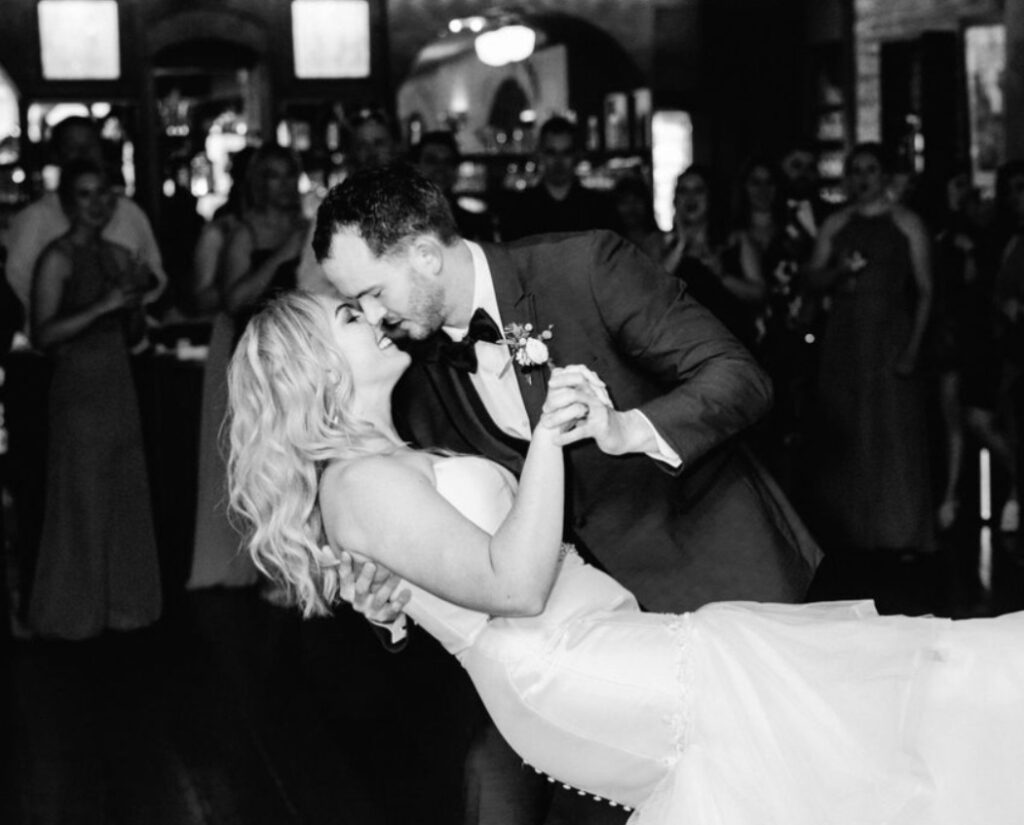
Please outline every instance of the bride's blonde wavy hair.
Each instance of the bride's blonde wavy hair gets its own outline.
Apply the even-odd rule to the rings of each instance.
[[[392,452],[402,446],[368,422],[352,415],[353,388],[351,371],[334,338],[331,323],[337,303],[308,293],[292,292],[277,297],[250,320],[231,359],[228,374],[229,406],[229,497],[232,510],[245,520],[248,550],[258,568],[284,590],[290,602],[298,605],[306,616],[327,614],[339,597],[338,560],[326,545],[318,498],[318,487],[322,471],[330,461]]]

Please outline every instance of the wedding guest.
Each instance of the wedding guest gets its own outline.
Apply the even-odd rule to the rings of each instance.
[[[757,251],[748,238],[738,235],[729,247],[721,218],[712,215],[711,198],[711,176],[705,168],[695,165],[685,170],[676,180],[673,229],[664,240],[659,257],[663,267],[669,272],[686,281],[694,296],[723,322],[736,337],[751,349],[755,346],[757,335],[755,320],[766,292]]]
[[[732,246],[747,244],[757,252],[761,272],[766,284],[766,296],[761,316],[757,319],[758,333],[755,352],[773,380],[775,395],[773,409],[757,429],[757,442],[772,472],[788,491],[796,482],[795,453],[804,426],[813,378],[814,351],[805,338],[807,331],[806,296],[799,279],[804,250],[800,236],[787,223],[788,210],[782,196],[780,174],[772,162],[764,157],[753,157],[740,169],[733,210]]]
[[[854,147],[845,159],[849,205],[825,220],[806,273],[808,286],[828,293],[833,301],[821,344],[816,394],[815,449],[811,450],[815,506],[813,513],[827,547],[855,551],[880,550],[901,553],[926,551],[934,548],[926,422],[927,386],[919,366],[932,304],[932,279],[928,235],[920,218],[890,198],[887,189],[890,164],[888,152],[880,144],[866,143]]]
[[[377,345],[389,352],[392,338],[418,353],[393,401],[402,436],[421,447],[488,456],[518,473],[531,431],[542,412],[546,382],[543,369],[531,371],[526,349],[512,362],[502,329],[544,361],[601,364],[608,393],[621,408],[601,407],[576,437],[593,439],[568,451],[570,495],[565,530],[612,575],[631,585],[649,610],[688,609],[727,593],[739,598],[800,600],[820,556],[780,490],[737,439],[769,406],[770,387],[749,352],[677,281],[627,241],[609,231],[542,236],[508,245],[479,245],[459,237],[443,193],[410,168],[399,164],[354,174],[328,194],[318,214],[314,249],[333,285],[378,331]],[[532,822],[545,811],[511,754],[484,728],[467,764],[481,823]],[[551,336],[531,344],[524,340],[526,322]]]
[[[553,116],[542,125],[538,137],[536,159],[540,177],[539,182],[509,200],[507,209],[501,220],[501,232],[503,240],[507,241],[535,234],[578,231],[614,228],[615,218],[608,196],[583,186],[576,173],[580,150],[576,126],[565,117]]]
[[[19,572],[19,609],[22,620],[31,601],[30,590],[43,522],[43,508],[46,497],[47,418],[39,412],[48,408],[47,394],[50,380],[50,362],[40,353],[27,348],[14,353],[9,361],[7,418],[10,436],[10,484],[17,521],[16,554]],[[23,310],[26,334],[34,314],[32,306],[33,277],[42,252],[49,244],[69,231],[71,225],[57,192],[47,192],[14,215],[5,234],[8,281]],[[115,187],[112,215],[102,228],[103,238],[127,249],[147,266],[156,278],[151,289],[142,298],[147,306],[158,299],[167,283],[159,248],[146,213]],[[47,147],[52,160],[61,170],[73,161],[88,160],[104,166],[105,154],[98,124],[87,117],[71,116],[59,121],[51,130]],[[144,338],[134,345],[137,350],[146,349]]]
[[[397,160],[402,152],[401,141],[392,120],[381,107],[369,106],[357,111],[349,124],[349,149],[346,166],[346,174],[351,174],[359,169],[375,167]],[[309,291],[329,294],[333,291],[313,253],[311,247],[313,227],[310,222],[307,235],[301,246],[301,255],[296,274],[296,283],[299,288]]]
[[[194,589],[212,586],[242,587],[256,583],[257,572],[246,554],[239,552],[241,537],[227,514],[226,464],[221,432],[227,409],[227,366],[236,336],[235,323],[224,302],[225,260],[229,239],[241,229],[250,208],[247,168],[254,149],[248,148],[232,155],[230,171],[233,181],[227,200],[202,230],[194,255],[194,302],[198,308],[213,315],[207,358],[204,367],[200,414],[196,512],[191,565],[185,588]]]
[[[660,241],[660,231],[655,219],[652,193],[645,180],[638,175],[629,175],[621,178],[616,182],[611,195],[617,220],[615,227],[616,231],[639,248],[645,250],[656,248]]]
[[[33,275],[40,253],[50,242],[67,232],[71,225],[56,192],[48,192],[13,216],[7,233],[8,261],[7,265],[8,279],[17,296],[30,314]],[[155,300],[167,283],[157,242],[149,221],[144,212],[130,199],[120,192],[116,192],[113,214],[104,229],[104,237],[128,249],[145,263],[156,278],[155,286],[144,296],[146,303]],[[74,160],[89,159],[98,164],[105,164],[102,139],[97,124],[86,117],[72,116],[61,121],[53,127],[49,142],[54,162],[61,168]]]
[[[409,152],[409,159],[422,175],[440,188],[445,194],[460,233],[465,238],[476,241],[496,241],[496,229],[494,217],[480,199],[473,199],[480,207],[480,211],[470,211],[463,206],[454,191],[458,176],[458,168],[462,158],[455,137],[450,131],[428,131]]]
[[[1014,451],[1019,455],[1019,424],[1024,406],[1024,286],[1024,183],[1024,161],[1017,160],[1004,163],[997,172],[996,200],[997,206],[996,228],[1006,240],[1001,246],[994,286],[996,310],[996,335],[1003,357],[1003,378],[1001,384],[1001,402],[1007,411],[1007,429]],[[1020,508],[1017,496],[1019,479],[1015,474],[1010,480],[1010,490],[1001,514],[1000,527],[1005,531],[1019,530]]]
[[[246,147],[230,155],[229,172],[232,181],[225,203],[218,208],[211,219],[203,226],[193,252],[192,269],[192,280],[190,288],[192,306],[200,315],[207,315],[222,310],[221,286],[224,253],[229,239],[240,224],[246,205],[246,169],[255,147]]]
[[[273,143],[266,143],[257,150],[249,162],[246,172],[246,183],[249,206],[226,246],[224,264],[224,306],[234,317],[237,335],[241,333],[248,318],[272,294],[294,288],[296,284],[296,270],[309,226],[302,213],[298,183],[300,172],[299,160],[290,150]]]
[[[358,111],[349,124],[351,137],[350,142],[350,172],[358,169],[383,165],[397,159],[401,153],[401,143],[392,119],[379,107],[368,107]]]
[[[381,346],[381,330],[348,302],[292,293],[279,299],[254,318],[233,358],[230,378],[232,503],[253,527],[250,551],[307,616],[328,613],[339,600],[345,567],[354,560],[391,567],[406,583],[405,610],[462,665],[503,735],[529,767],[574,791],[635,811],[629,821],[646,825],[856,822],[926,822],[930,825],[1016,824],[1024,799],[1016,774],[1024,757],[1024,713],[1016,687],[1024,680],[1024,613],[970,621],[878,615],[868,602],[787,605],[727,601],[681,615],[641,613],[635,595],[561,543],[568,455],[596,433],[589,423],[613,413],[600,378],[584,367],[551,368],[518,483],[507,469],[482,457],[412,450],[393,425],[390,396],[411,358],[395,346]],[[623,551],[637,552],[649,537],[640,531]]]
[[[787,228],[801,248],[801,256],[805,259],[810,257],[819,230],[832,210],[822,197],[820,175],[818,165],[818,149],[814,142],[807,139],[799,138],[792,141],[779,156],[778,167],[781,173],[781,196],[786,208]]]
[[[231,221],[235,224],[217,268],[225,322],[214,328],[211,339],[212,361],[206,365],[196,518],[191,571],[186,585],[189,590],[214,586],[245,587],[257,582],[258,574],[248,557],[240,551],[240,537],[227,515],[225,458],[219,437],[226,403],[223,368],[248,319],[271,295],[296,287],[295,271],[308,227],[301,212],[298,184],[299,161],[291,151],[271,142],[258,148],[246,164],[241,212]]]
[[[4,247],[0,245],[0,489],[7,489],[8,469],[8,459],[7,454],[9,443],[6,416],[6,385],[7,359],[16,333],[23,328],[22,307],[7,282],[4,272],[4,265],[6,254]],[[6,550],[11,546],[9,541],[5,541],[4,552],[0,554],[0,561],[4,569],[0,572],[0,615],[10,616],[14,613],[11,608],[10,597],[13,589],[8,577],[8,570],[16,567],[9,563]],[[5,521],[6,506],[0,509],[0,536],[8,537]],[[10,628],[9,623],[4,631],[4,637]]]
[[[936,516],[939,529],[950,529],[959,516],[966,433],[970,433],[987,450],[1008,479],[1009,487],[1000,522],[1004,529],[1014,529],[1018,498],[1017,452],[1002,424],[999,407],[1003,359],[994,333],[995,310],[991,270],[985,266],[982,250],[982,233],[977,221],[977,192],[972,188],[969,167],[960,165],[944,178],[943,210],[938,213],[934,244],[934,263],[936,288],[935,343],[944,439],[946,448],[944,481]]]
[[[103,228],[111,218],[116,201],[104,169],[92,160],[79,160],[64,165],[58,192],[71,229],[48,245],[41,255],[32,287],[32,342],[52,358],[53,372],[49,398],[50,435],[45,516],[29,614],[30,628],[40,636],[79,639],[95,636],[107,629],[132,630],[153,623],[161,613],[160,582],[138,404],[131,372],[130,351],[145,331],[142,297],[153,289],[154,275],[131,251],[103,237]]]

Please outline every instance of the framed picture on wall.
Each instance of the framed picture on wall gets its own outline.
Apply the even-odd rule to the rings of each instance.
[[[116,0],[39,0],[37,7],[42,73],[45,80],[115,80],[120,78],[120,43],[118,5]]]
[[[974,183],[988,196],[994,193],[996,171],[1005,158],[1005,137],[1004,104],[1002,86],[1006,63],[1005,26],[1001,24],[971,25],[964,29],[964,54],[968,100],[968,111],[970,142],[970,153]]]

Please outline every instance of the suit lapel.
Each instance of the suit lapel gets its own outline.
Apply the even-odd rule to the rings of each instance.
[[[423,371],[432,390],[446,413],[447,420],[458,435],[471,449],[496,461],[517,475],[521,470],[526,444],[505,434],[492,420],[471,383],[469,376],[435,360],[423,362]],[[450,444],[439,444],[434,446],[455,446]]]
[[[489,244],[481,244],[487,258],[503,325],[507,327],[511,323],[531,323],[535,331],[541,330],[537,319],[533,293],[525,289],[512,256],[503,248]],[[542,367],[524,371],[514,360],[512,366],[514,370],[531,426],[537,425],[547,390],[547,369]]]

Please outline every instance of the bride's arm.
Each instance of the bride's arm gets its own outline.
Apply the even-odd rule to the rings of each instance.
[[[554,431],[542,426],[534,432],[513,507],[493,536],[478,528],[437,492],[431,479],[410,465],[389,457],[366,458],[344,466],[325,483],[320,497],[327,534],[333,546],[368,558],[443,599],[493,615],[535,615],[544,609],[557,569],[563,517],[564,473],[561,449],[555,444]]]

